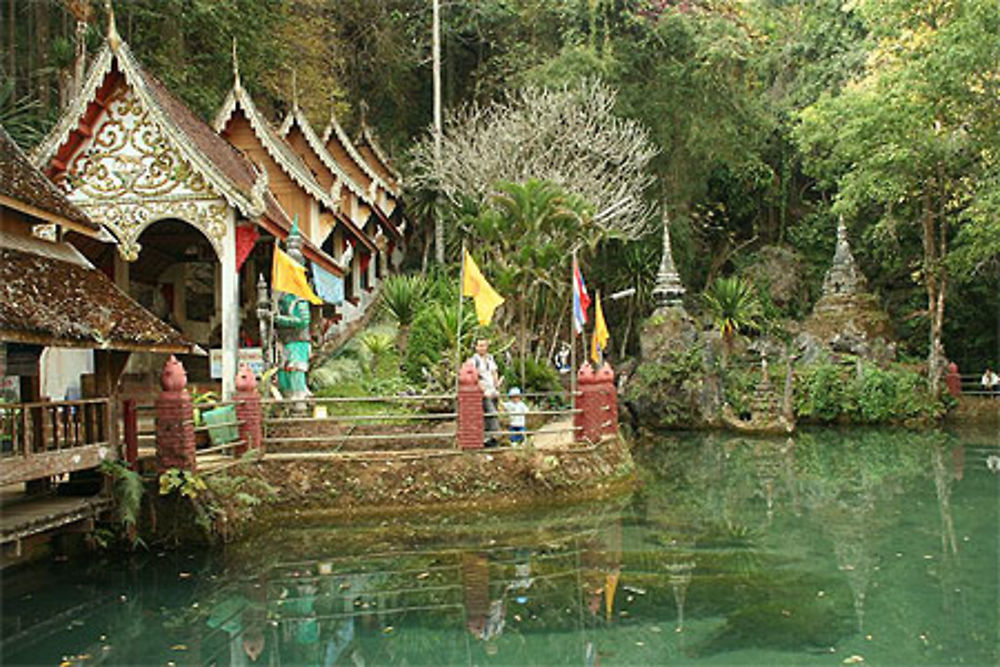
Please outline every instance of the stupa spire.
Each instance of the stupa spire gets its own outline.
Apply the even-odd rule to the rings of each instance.
[[[663,223],[663,247],[661,261],[652,295],[658,307],[680,305],[685,290],[673,261],[669,229],[669,218],[665,206],[662,213]]]

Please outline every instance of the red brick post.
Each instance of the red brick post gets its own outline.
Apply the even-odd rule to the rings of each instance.
[[[599,407],[601,426],[601,432],[606,435],[618,435],[618,403],[614,372],[609,363],[605,362],[595,373],[595,391],[597,398],[595,402]]]
[[[950,395],[957,398],[961,395],[961,379],[958,367],[956,363],[950,362],[947,367],[947,372],[945,380],[947,389]]]
[[[172,355],[165,364],[161,376],[162,391],[155,403],[156,413],[156,458],[157,470],[161,473],[170,468],[196,471],[195,441],[192,400],[186,389],[187,379],[183,365]]]
[[[574,440],[578,442],[589,441],[595,442],[600,439],[603,414],[599,408],[596,392],[597,388],[595,374],[590,364],[585,362],[580,368],[577,377],[577,389],[578,395],[574,397],[574,407],[576,411],[574,415],[575,436]]]
[[[257,390],[257,384],[255,376],[246,364],[240,366],[235,382],[235,407],[237,419],[240,423],[239,428],[239,436],[244,443],[234,448],[234,456],[241,456],[251,449],[263,450],[262,433],[262,412],[260,395]]]
[[[458,439],[458,445],[460,449],[474,449],[483,448],[485,428],[484,424],[483,393],[478,383],[478,374],[472,362],[465,362],[460,369],[458,381],[459,386],[457,400],[458,406],[457,415],[458,425],[457,429]]]

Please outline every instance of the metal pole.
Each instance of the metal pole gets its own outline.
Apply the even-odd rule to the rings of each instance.
[[[571,346],[571,407],[576,408],[576,378],[577,374],[576,361],[576,336],[577,338],[575,315],[576,292],[575,275],[574,273],[577,266],[577,259],[576,250],[572,250],[571,273],[571,299],[570,316],[571,322],[570,326]]]
[[[463,303],[464,276],[466,251],[465,242],[463,239],[461,248],[460,271],[460,275],[458,291],[457,327],[456,342],[456,363],[455,365],[456,371],[455,385],[456,401],[459,388],[459,375],[461,367],[461,342],[463,315],[462,311]]]

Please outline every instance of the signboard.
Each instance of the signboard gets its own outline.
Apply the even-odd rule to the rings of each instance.
[[[241,348],[238,353],[238,358],[237,367],[244,364],[248,365],[255,376],[260,377],[265,369],[265,365],[262,347],[251,347],[249,348]],[[222,379],[222,349],[210,349],[210,374],[213,379]]]

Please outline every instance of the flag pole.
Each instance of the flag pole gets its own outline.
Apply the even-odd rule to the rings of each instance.
[[[460,268],[460,275],[458,291],[457,330],[456,341],[455,364],[456,373],[455,386],[456,397],[457,397],[459,388],[459,377],[461,366],[461,345],[462,325],[463,319],[462,315],[465,263],[466,248],[464,238],[461,245]]]
[[[571,290],[570,325],[571,347],[571,386],[570,390],[571,406],[575,408],[576,404],[576,378],[577,374],[576,363],[576,336],[575,303],[576,297],[575,272],[577,265],[577,258],[575,247],[572,252],[571,271]]]

